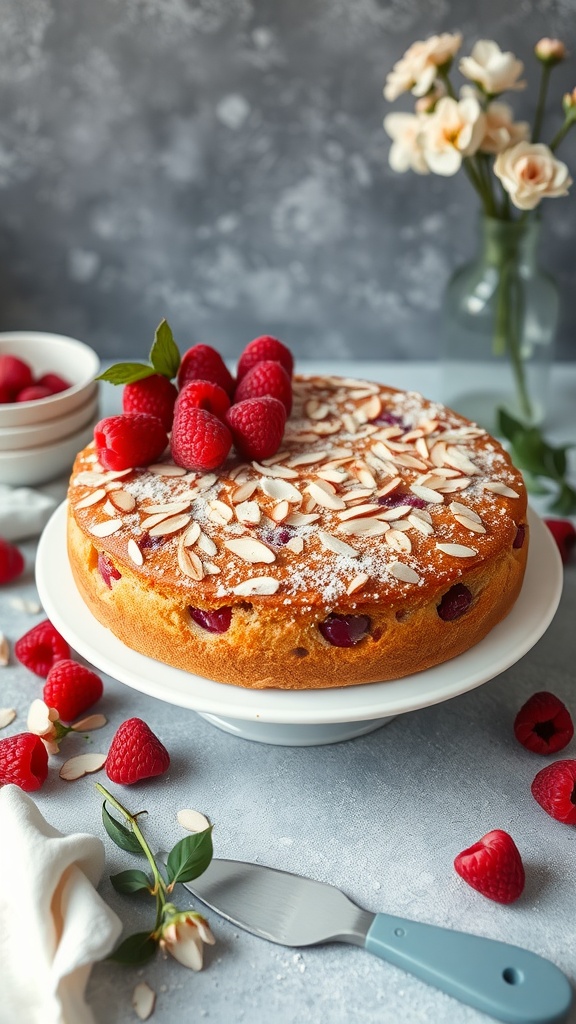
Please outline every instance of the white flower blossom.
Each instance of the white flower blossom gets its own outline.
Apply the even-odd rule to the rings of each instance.
[[[460,33],[444,33],[412,44],[387,76],[384,95],[388,101],[394,101],[403,93],[410,90],[417,96],[423,96],[430,90],[437,75],[437,68],[450,61],[461,45],[462,37]]]
[[[523,63],[516,58],[514,54],[508,51],[502,51],[496,42],[489,40],[479,40],[474,46],[469,56],[461,58],[459,65],[460,72],[467,78],[479,85],[487,95],[496,95],[507,90],[519,90],[525,88],[527,82],[519,80],[524,68]]]
[[[439,101],[433,113],[426,118],[422,129],[421,140],[425,159],[431,171],[444,176],[451,176],[459,170],[463,157],[471,155],[476,152],[484,136],[486,119],[477,99],[470,95],[459,101],[449,97],[445,97]]]
[[[541,143],[534,144],[524,141],[498,154],[494,164],[494,173],[500,179],[505,190],[509,193],[512,203],[518,208],[524,210],[534,209],[543,198],[555,198],[567,195],[572,181],[566,164],[556,159],[549,147]]]
[[[396,112],[388,114],[384,120],[384,129],[393,141],[389,154],[389,164],[395,172],[402,173],[411,169],[417,173],[422,174],[430,173],[425,159],[421,141],[421,135],[424,117],[414,114]]]
[[[39,736],[42,740],[49,754],[54,754],[59,752],[59,744],[57,740],[57,732],[55,723],[59,720],[59,713],[57,709],[48,707],[44,701],[40,699],[35,699],[30,706],[27,719],[27,727],[29,732]]]
[[[182,965],[195,971],[201,971],[203,964],[203,943],[213,945],[216,941],[205,919],[198,913],[191,911],[185,911],[175,915],[163,929],[159,944],[161,948],[175,958]]]
[[[528,140],[530,133],[530,127],[528,122],[514,122],[512,108],[507,104],[500,102],[491,102],[485,110],[485,133],[479,147],[480,152],[497,154],[521,141]]]

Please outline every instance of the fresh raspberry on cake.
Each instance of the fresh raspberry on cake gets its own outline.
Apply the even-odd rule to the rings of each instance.
[[[272,360],[265,360],[255,365],[242,379],[236,388],[235,399],[236,403],[246,399],[267,396],[277,398],[285,406],[287,418],[290,414],[292,407],[292,390],[290,377],[280,362]]]
[[[507,832],[497,829],[488,833],[477,842],[457,855],[454,862],[455,871],[473,888],[488,898],[498,903],[507,904],[517,900],[524,889],[525,874],[521,856],[513,839]]]
[[[226,416],[226,422],[232,432],[235,448],[243,458],[259,461],[274,455],[279,449],[285,428],[286,412],[284,405],[278,399],[270,397],[246,399],[232,406]]]
[[[232,436],[227,426],[214,415],[206,410],[195,407],[188,408],[185,401],[182,406],[176,405],[170,445],[173,459],[176,464],[189,470],[202,471],[212,470],[222,465],[229,453],[232,445]]]
[[[168,441],[167,432],[162,423],[157,417],[142,413],[115,415],[101,420],[94,429],[94,438],[99,461],[104,469],[116,471],[150,464],[160,457],[164,451]]]
[[[0,785],[13,784],[28,792],[38,790],[46,780],[48,772],[48,753],[40,737],[31,733],[22,733],[0,740]]]
[[[14,394],[12,390],[4,385],[0,384],[0,404],[8,404],[13,402],[14,398]]]
[[[33,375],[30,366],[22,360],[10,354],[2,354],[0,357],[0,387],[5,389],[15,398],[17,393],[33,384]]]
[[[123,412],[127,414],[136,413],[144,413],[160,419],[166,431],[170,431],[172,426],[174,406],[178,393],[174,384],[166,377],[161,374],[154,374],[148,377],[126,384],[122,394],[122,404]]]
[[[558,760],[541,770],[535,777],[532,783],[531,792],[535,799],[546,812],[554,819],[569,825],[576,825],[576,760],[572,759]]]
[[[2,538],[0,538],[0,585],[8,583],[20,576],[24,569],[25,562],[23,556],[18,548]]]
[[[254,366],[261,362],[270,360],[279,362],[291,378],[293,371],[294,361],[291,351],[280,341],[270,336],[264,335],[253,340],[247,345],[240,357],[237,369],[237,377],[239,382]]]
[[[15,398],[15,402],[20,402],[35,401],[46,398],[51,396],[52,393],[49,388],[36,384],[24,388],[18,392]]]
[[[135,783],[143,779],[163,774],[170,767],[170,757],[168,751],[145,722],[138,718],[132,718],[121,724],[112,741],[105,765],[106,774],[114,782],[126,785]]]
[[[51,394],[56,394],[68,389],[72,386],[69,381],[57,374],[53,373],[48,373],[41,376],[36,382],[36,384],[49,390]]]
[[[17,640],[14,646],[14,654],[23,665],[39,676],[46,677],[54,664],[70,657],[70,649],[68,644],[48,619],[39,623]]]
[[[514,732],[517,740],[530,751],[545,755],[556,753],[569,743],[574,733],[574,727],[569,711],[562,701],[552,693],[544,691],[533,694],[520,709],[514,721]]]
[[[87,667],[71,659],[64,659],[54,664],[48,674],[43,690],[43,700],[49,707],[57,709],[61,720],[65,722],[71,722],[82,714],[102,697],[103,685],[99,676]]]
[[[566,564],[576,543],[576,530],[571,522],[565,519],[546,519],[544,520],[555,540],[561,555],[562,562]]]
[[[230,405],[230,400],[226,390],[211,381],[198,380],[191,381],[183,387],[178,397],[178,407],[181,415],[184,409],[198,408],[203,409],[211,413],[219,419],[223,420]]]
[[[228,370],[220,354],[210,346],[202,344],[198,344],[189,349],[182,358],[178,372],[178,386],[181,390],[185,384],[195,379],[209,381],[222,387],[231,398],[234,392],[235,383],[234,379]]]

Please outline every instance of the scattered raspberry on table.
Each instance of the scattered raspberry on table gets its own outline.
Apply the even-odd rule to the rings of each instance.
[[[517,739],[524,747],[533,752],[544,755],[553,754],[567,746],[575,731],[570,713],[562,701],[552,693],[542,691],[532,695],[526,703],[519,710],[514,722],[514,733]]]
[[[521,856],[513,839],[507,832],[497,829],[489,832],[477,842],[457,855],[454,862],[455,870],[465,882],[484,896],[496,902],[504,904],[510,903],[518,899],[524,889],[525,874]]]
[[[17,640],[14,646],[14,654],[23,665],[39,676],[46,677],[55,663],[70,656],[70,649],[68,644],[48,619],[39,623]]]
[[[8,583],[20,576],[23,572],[25,563],[22,554],[18,548],[2,538],[0,538],[0,585]]]
[[[167,771],[170,765],[169,753],[145,722],[138,718],[132,718],[121,724],[112,741],[105,765],[106,774],[115,783],[130,785],[143,779],[160,775]]]
[[[28,792],[34,791],[40,788],[45,781],[48,773],[48,756],[46,748],[40,737],[31,733],[22,733],[0,740],[0,785],[13,784]]]
[[[569,825],[576,825],[576,759],[566,759],[557,761],[541,770],[535,777],[532,783],[531,791],[535,799],[547,814],[556,820]]]
[[[64,722],[71,722],[82,714],[102,697],[103,691],[102,680],[95,672],[71,659],[64,659],[54,664],[48,674],[43,690],[43,700],[50,707],[58,710],[60,720]]]

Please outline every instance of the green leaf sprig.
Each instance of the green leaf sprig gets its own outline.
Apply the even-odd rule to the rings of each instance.
[[[130,895],[146,892],[156,899],[156,913],[154,925],[149,931],[136,933],[124,938],[108,958],[124,964],[140,965],[150,959],[158,949],[164,933],[169,926],[184,916],[169,899],[176,883],[190,881],[200,876],[208,867],[213,856],[212,835],[212,826],[201,832],[190,835],[176,843],[170,852],[166,863],[164,876],[141,830],[138,819],[147,811],[131,813],[100,784],[96,782],[96,788],[105,798],[102,808],[102,818],[105,829],[115,844],[126,851],[147,857],[150,872],[138,869],[128,869],[110,877],[113,886],[119,893]],[[126,824],[120,821],[109,812],[107,804],[114,808],[124,817]],[[191,914],[201,920],[201,915]]]
[[[547,442],[538,428],[534,426],[527,426],[514,418],[503,409],[498,409],[499,432],[509,441],[511,457],[514,463],[523,473],[527,488],[531,493],[552,496],[552,500],[548,506],[549,510],[559,515],[569,515],[576,512],[576,491],[567,481],[567,451],[574,447],[574,444],[553,446]]]
[[[172,330],[164,318],[156,329],[154,341],[149,356],[149,364],[130,362],[117,363],[106,370],[96,378],[117,385],[122,385],[144,379],[155,374],[160,374],[171,380],[177,375],[181,359],[179,350],[174,340]]]

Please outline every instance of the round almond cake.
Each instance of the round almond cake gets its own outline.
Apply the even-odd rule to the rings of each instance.
[[[279,452],[263,464],[230,456],[219,470],[209,473],[190,472],[174,464],[168,451],[156,465],[113,472],[100,467],[93,444],[77,455],[69,488],[68,551],[77,588],[95,617],[126,645],[149,657],[213,680],[245,687],[297,689],[336,687],[397,679],[451,659],[478,643],[511,610],[522,585],[528,548],[527,499],[522,478],[499,443],[478,426],[415,393],[350,378],[299,375],[293,378],[294,405]]]

